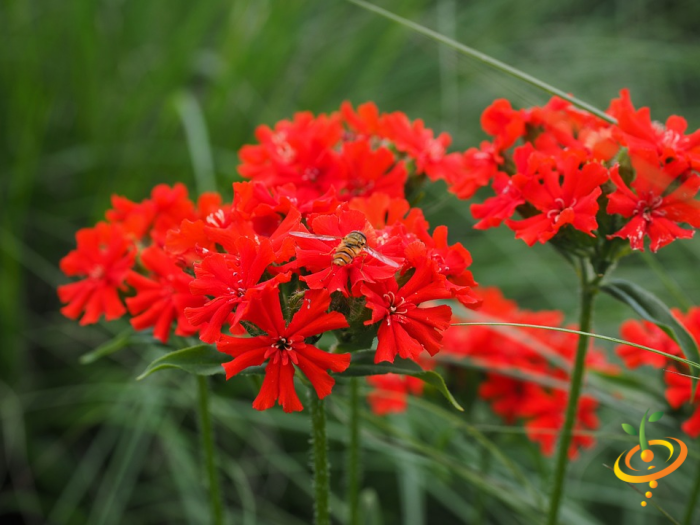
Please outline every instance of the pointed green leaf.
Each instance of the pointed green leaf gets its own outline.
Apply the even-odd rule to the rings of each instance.
[[[150,363],[144,372],[136,378],[140,380],[157,371],[169,368],[176,368],[192,374],[207,376],[221,373],[225,373],[221,363],[231,361],[231,356],[217,351],[213,345],[202,344],[169,353],[157,359]]]
[[[659,421],[662,417],[664,415],[662,411],[658,411],[650,415],[648,419],[649,422],[654,422]]]
[[[132,330],[128,330],[121,333],[112,339],[104,343],[93,350],[83,355],[79,358],[79,362],[84,365],[89,364],[114,353],[128,345],[131,341]]]
[[[637,430],[631,425],[623,422],[622,426],[623,430],[628,434],[633,436],[637,436]]]
[[[683,325],[677,321],[667,306],[651,293],[632,283],[624,280],[614,279],[601,287],[602,290],[629,306],[643,318],[655,324],[661,329],[679,345],[686,358],[696,362],[700,361],[700,353],[696,342]],[[691,398],[694,397],[698,379],[694,378],[692,382]]]
[[[353,363],[347,370],[340,374],[336,374],[337,377],[352,377],[378,375],[392,373],[415,377],[433,386],[451,403],[453,407],[460,411],[464,410],[449,391],[444,380],[441,375],[436,372],[423,370],[418,364],[413,361],[399,358],[396,358],[394,363],[383,362],[379,363],[366,362],[369,358],[373,358],[372,354],[366,355],[353,355]]]

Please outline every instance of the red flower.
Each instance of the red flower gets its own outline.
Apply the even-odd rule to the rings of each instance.
[[[353,210],[340,210],[337,215],[319,215],[311,221],[312,234],[335,237],[334,241],[297,237],[296,265],[307,269],[313,273],[300,277],[312,289],[326,289],[332,292],[339,291],[347,296],[361,282],[372,282],[392,278],[396,272],[398,265],[388,265],[363,251],[348,264],[338,265],[333,262],[335,250],[340,245],[342,238],[353,231],[362,231],[366,237],[368,245],[374,248],[376,241],[376,233],[361,212]]]
[[[342,158],[346,165],[347,180],[336,182],[340,195],[361,196],[370,195],[374,193],[383,193],[391,197],[404,198],[404,187],[408,175],[403,162],[397,163],[393,153],[383,146],[372,150],[368,141],[362,140],[349,142],[344,142],[342,146]]]
[[[128,272],[127,283],[136,289],[137,295],[126,299],[128,310],[135,317],[131,319],[131,324],[137,331],[154,326],[154,337],[166,344],[168,340],[173,321],[177,320],[176,336],[190,336],[196,333],[197,329],[189,323],[184,314],[185,307],[201,307],[205,301],[204,297],[191,295],[188,284],[193,280],[192,276],[183,271],[166,252],[156,246],[152,246],[143,250],[140,258],[144,267],[153,274],[148,278],[134,271]]]
[[[664,374],[664,378],[667,385],[666,398],[670,406],[675,409],[679,408],[685,403],[691,402],[691,391],[692,387],[690,378],[667,371]],[[695,397],[692,403],[695,405],[692,417],[682,424],[682,430],[688,434],[691,438],[697,438],[700,434],[700,389],[696,389]]]
[[[410,205],[404,198],[392,198],[383,193],[375,193],[368,197],[357,197],[351,200],[348,205],[349,209],[356,210],[364,214],[369,223],[376,229],[383,229],[387,226],[400,222],[406,215],[411,210]]]
[[[598,210],[597,198],[603,193],[599,186],[608,180],[608,172],[602,165],[594,162],[578,167],[585,159],[585,154],[569,153],[564,156],[560,170],[551,158],[533,151],[529,158],[528,169],[534,175],[525,182],[518,184],[517,178],[529,176],[521,174],[515,175],[516,183],[521,186],[521,193],[524,199],[536,208],[541,213],[519,221],[507,221],[508,226],[516,232],[516,238],[521,238],[530,246],[538,242],[544,243],[553,237],[563,226],[570,224],[578,230],[593,236],[592,231],[597,228],[596,214]]]
[[[384,136],[394,143],[398,150],[407,154],[415,160],[417,173],[420,174],[424,173],[433,181],[440,179],[449,179],[455,171],[461,164],[460,153],[446,154],[446,149],[452,141],[448,133],[442,133],[435,138],[432,130],[425,127],[424,122],[420,119],[411,122],[405,114],[400,112],[383,115],[381,122],[381,128]]]
[[[649,321],[628,320],[622,324],[620,331],[623,340],[657,349],[672,355],[682,355],[679,347],[669,336],[658,327]],[[627,367],[633,369],[643,365],[647,365],[657,368],[662,368],[669,360],[664,356],[627,345],[618,345],[615,350],[618,355],[624,362]]]
[[[496,146],[488,142],[484,141],[479,148],[470,148],[464,153],[462,161],[462,169],[452,175],[447,181],[450,192],[454,194],[460,199],[466,200],[473,196],[478,189],[488,184],[490,180],[498,174],[500,165],[503,163],[503,159],[499,154]]]
[[[83,280],[57,287],[60,301],[67,304],[60,311],[70,319],[76,319],[84,314],[79,324],[84,325],[97,322],[103,312],[107,320],[113,320],[122,316],[126,311],[119,297],[119,290],[123,289],[126,277],[135,260],[135,252],[133,244],[127,237],[121,227],[100,222],[93,228],[80,229],[76,234],[77,248],[64,257],[60,263],[61,270],[68,276],[85,276]]]
[[[250,290],[262,287],[265,283],[258,283],[267,267],[276,259],[269,240],[261,239],[259,244],[249,238],[241,237],[236,242],[238,256],[217,253],[210,255],[194,266],[196,277],[190,284],[190,289],[193,295],[204,295],[213,297],[201,307],[185,308],[185,315],[192,324],[200,329],[200,339],[211,344],[220,338],[223,324],[227,323],[235,327],[251,301]],[[279,275],[276,280],[283,280]]]
[[[301,308],[294,315],[289,325],[285,324],[276,287],[268,286],[257,293],[250,305],[244,318],[264,331],[266,335],[249,338],[223,336],[217,345],[218,350],[234,357],[233,361],[223,364],[228,379],[250,366],[258,366],[268,361],[261,390],[253,404],[254,409],[261,410],[271,408],[278,400],[285,412],[300,411],[303,407],[295,391],[293,379],[296,365],[309,380],[320,399],[330,394],[335,381],[326,371],[342,372],[350,365],[351,354],[331,354],[305,342],[306,338],[329,331],[347,327],[348,324],[343,315],[337,312],[326,313],[330,303],[330,294],[324,290],[306,292]]]
[[[367,138],[374,136],[380,136],[380,115],[377,107],[374,103],[369,102],[359,105],[356,112],[350,103],[346,101],[341,104],[340,111],[344,121],[353,132],[357,133],[360,137]]]
[[[475,219],[480,219],[473,228],[482,230],[499,226],[503,220],[507,219],[512,216],[517,207],[525,203],[520,189],[515,183],[513,179],[504,173],[498,172],[494,178],[493,186],[496,196],[488,198],[481,204],[471,204],[470,210]]]
[[[686,223],[696,228],[700,227],[700,202],[693,199],[700,188],[700,176],[693,175],[683,180],[678,180],[679,174],[668,167],[660,168],[661,160],[655,152],[641,152],[631,155],[632,164],[636,170],[636,176],[628,188],[616,169],[611,170],[611,178],[617,189],[609,197],[607,209],[608,214],[618,214],[631,219],[621,230],[609,237],[629,238],[632,249],[644,251],[644,239],[647,235],[651,241],[650,248],[653,252],[679,238],[692,238],[694,231],[681,228],[678,223]],[[679,185],[670,191],[671,186],[678,181]]]
[[[288,183],[295,183],[303,199],[313,199],[329,189],[335,181],[344,179],[343,165],[340,161],[338,153],[332,149],[342,137],[343,130],[338,115],[314,117],[310,112],[301,112],[294,115],[294,121],[284,120],[276,123],[274,131],[266,126],[259,126],[255,132],[260,144],[243,146],[240,151],[241,164],[238,170],[243,177],[250,178],[272,187]]]
[[[528,436],[532,440],[539,443],[542,451],[546,455],[553,455],[558,438],[558,434],[564,423],[564,415],[568,401],[568,394],[560,390],[555,390],[549,393],[539,388],[539,395],[529,397],[522,408],[522,414],[529,419],[525,424]],[[582,395],[579,400],[576,420],[573,431],[588,431],[598,429],[599,421],[595,412],[598,406],[598,401],[588,395]],[[593,436],[575,434],[571,442],[568,453],[569,459],[577,459],[579,448],[587,448],[593,445],[595,441]],[[542,430],[550,430],[550,432],[542,432]]]
[[[389,373],[387,374],[371,376],[367,377],[367,382],[374,388],[367,396],[368,401],[373,412],[378,415],[385,415],[391,413],[401,413],[406,411],[408,403],[407,398],[409,394],[418,395],[422,393],[423,389],[423,383],[420,379],[410,376]]]
[[[635,152],[642,150],[654,152],[667,163],[681,163],[680,172],[691,166],[696,170],[700,169],[700,129],[689,135],[684,135],[688,125],[685,119],[675,115],[668,118],[665,125],[652,121],[649,108],[644,107],[636,111],[632,104],[628,89],[623,89],[620,93],[620,98],[612,101],[609,111],[617,120],[617,127],[620,131],[624,142]]]
[[[508,100],[502,99],[498,99],[484,110],[481,116],[481,125],[485,132],[494,137],[498,150],[504,150],[510,148],[517,140],[525,134],[525,126],[526,122],[521,111],[514,110]]]
[[[420,303],[431,300],[448,298],[452,295],[443,282],[445,278],[434,272],[431,264],[426,260],[415,269],[415,273],[401,288],[394,279],[375,284],[361,284],[361,293],[366,296],[366,306],[372,310],[372,318],[364,323],[368,325],[381,322],[378,332],[378,345],[375,357],[375,362],[387,361],[394,362],[396,355],[406,358],[417,360],[422,350],[427,350],[430,355],[434,355],[439,351],[442,332],[450,326],[451,308],[445,305],[419,308]]]

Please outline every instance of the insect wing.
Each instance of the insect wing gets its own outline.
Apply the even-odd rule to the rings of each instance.
[[[381,262],[390,266],[398,269],[401,265],[395,261],[379,253],[372,248],[365,245],[364,250],[373,257]]]
[[[290,231],[289,234],[296,237],[303,238],[315,239],[325,241],[332,241],[342,239],[339,237],[323,235],[318,235],[307,232],[295,231]]]

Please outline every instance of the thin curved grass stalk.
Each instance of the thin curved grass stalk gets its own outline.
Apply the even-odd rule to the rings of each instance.
[[[584,110],[610,123],[615,124],[616,120],[605,112],[551,85],[479,51],[454,40],[428,28],[397,15],[379,7],[361,0],[346,0],[349,2],[425,35],[439,42],[447,45],[468,56],[535,87],[545,92],[563,99]]]
[[[519,323],[497,322],[466,322],[464,323],[453,323],[452,326],[508,326],[539,329],[564,332],[581,335],[611,342],[630,346],[661,355],[667,358],[683,363],[700,370],[700,364],[693,361],[669,354],[665,352],[645,346],[616,338],[593,333],[557,327]]]
[[[515,340],[541,356],[551,364],[567,372],[571,371],[571,364],[553,348],[547,344],[534,338],[520,330],[512,330],[510,327],[505,326],[494,329],[507,337]],[[485,314],[468,310],[466,308],[461,311],[460,316],[466,317],[474,320],[478,322],[500,322],[498,318]]]

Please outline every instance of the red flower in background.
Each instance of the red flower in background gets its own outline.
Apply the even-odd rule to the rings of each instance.
[[[631,369],[641,365],[648,365],[658,368],[666,367],[681,371],[675,374],[673,370],[665,370],[664,378],[667,385],[666,398],[671,407],[678,409],[685,403],[693,404],[693,415],[682,425],[682,429],[693,438],[700,436],[700,388],[696,393],[695,399],[691,401],[691,378],[678,374],[697,375],[687,369],[688,367],[674,360],[627,345],[618,345],[615,350]],[[654,348],[676,356],[685,357],[681,349],[675,341],[659,328],[646,321],[631,320],[624,323],[621,330],[622,335],[626,340]],[[700,307],[692,307],[686,315],[676,309],[672,310],[673,315],[689,332],[696,342],[700,340]]]
[[[309,380],[320,399],[330,394],[335,381],[326,371],[342,372],[350,365],[351,354],[331,354],[305,342],[306,338],[329,331],[347,327],[348,323],[340,312],[326,312],[330,304],[330,294],[324,290],[306,292],[301,307],[294,315],[289,325],[285,323],[281,308],[279,295],[276,288],[268,286],[256,293],[255,300],[251,301],[244,318],[264,331],[266,335],[249,338],[223,336],[217,345],[218,350],[234,357],[233,361],[223,364],[228,379],[250,366],[258,366],[267,361],[262,388],[252,406],[258,410],[270,409],[278,400],[285,412],[300,411],[303,407],[295,391],[293,378],[296,365]]]
[[[690,418],[681,425],[682,430],[692,438],[694,439],[700,436],[700,389],[696,389],[695,396],[691,403],[691,397],[692,387],[691,378],[676,374],[667,370],[664,374],[664,378],[667,385],[666,394],[666,398],[670,406],[675,409],[679,409],[683,404],[688,403],[694,404],[693,413]]]
[[[452,326],[446,331],[442,355],[460,359],[468,358],[487,369],[486,380],[479,386],[479,396],[489,402],[493,411],[510,424],[522,418],[530,439],[539,443],[544,454],[551,454],[557,438],[557,431],[562,427],[567,404],[567,392],[556,387],[559,382],[563,387],[569,379],[568,368],[573,363],[577,341],[577,335],[532,328],[477,326]],[[564,314],[557,311],[543,311],[533,312],[519,309],[515,302],[505,299],[497,288],[482,289],[483,305],[474,320],[486,322],[501,321],[542,326],[562,326]],[[575,429],[590,430],[597,428],[598,421],[594,414],[598,403],[586,396],[581,396]],[[608,364],[602,352],[591,347],[586,356],[586,368],[612,373],[617,370]],[[593,437],[576,435],[568,454],[573,458],[579,448],[593,446]]]
[[[514,110],[508,100],[504,99],[498,99],[483,111],[481,118],[481,125],[484,131],[495,138],[495,145],[498,150],[504,150],[509,148],[520,138],[526,133],[526,118],[521,111]]]
[[[521,409],[521,415],[527,419],[525,426],[530,439],[540,444],[542,452],[546,455],[550,455],[554,453],[559,434],[564,422],[564,416],[568,401],[568,393],[561,390],[553,390],[549,392],[538,388],[537,396],[528,396]],[[595,437],[588,435],[577,434],[575,432],[596,430],[599,426],[599,420],[594,411],[598,408],[598,402],[590,396],[584,395],[579,398],[576,421],[573,431],[574,435],[568,451],[569,459],[577,459],[579,448],[590,448],[595,442]],[[547,429],[551,432],[542,432]]]
[[[283,120],[278,122],[273,130],[266,126],[259,126],[256,131],[256,137],[261,144],[243,146],[240,151],[241,163],[238,170],[242,176],[264,183],[269,187],[292,183],[296,185],[300,196],[313,199],[328,190],[335,180],[344,179],[343,168],[338,155],[332,148],[342,138],[343,128],[337,115],[316,117],[309,112],[295,113],[293,121]]]
[[[119,297],[119,291],[123,290],[126,278],[135,261],[135,247],[120,226],[112,225],[100,222],[93,228],[80,229],[76,234],[77,248],[64,257],[60,263],[60,268],[66,275],[85,277],[83,280],[60,286],[57,291],[61,302],[67,303],[60,311],[72,320],[82,316],[79,324],[84,325],[97,322],[103,313],[108,321],[122,317],[126,310]]]
[[[374,389],[368,394],[367,399],[373,412],[378,415],[385,415],[391,413],[402,413],[408,408],[408,394],[419,395],[423,392],[423,383],[420,379],[410,376],[389,373],[381,375],[368,376],[367,381]]]
[[[191,295],[189,285],[194,278],[180,268],[166,252],[156,246],[152,246],[143,250],[140,256],[142,265],[151,272],[148,277],[131,270],[127,277],[127,283],[137,291],[136,295],[126,299],[127,306],[133,317],[130,321],[135,330],[142,330],[149,327],[154,327],[154,337],[164,343],[168,341],[173,321],[177,320],[176,336],[190,336],[196,334],[197,330],[187,319],[184,314],[184,308],[201,307],[206,299],[202,296]]]
[[[672,355],[681,355],[679,346],[662,330],[654,324],[648,321],[627,320],[623,323],[620,330],[621,338],[627,341],[657,349]],[[657,368],[662,368],[669,361],[665,356],[646,351],[629,345],[617,345],[616,352],[628,368],[635,369],[643,365],[647,365]]]

